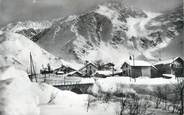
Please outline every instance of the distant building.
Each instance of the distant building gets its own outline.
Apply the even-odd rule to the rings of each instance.
[[[83,77],[91,77],[95,74],[98,69],[97,66],[91,63],[89,63],[87,62],[84,67],[83,67],[80,69],[79,70],[80,73],[82,73]]]
[[[148,62],[141,60],[131,60],[129,61],[124,62],[121,68],[122,70],[122,74],[123,76],[127,76],[135,78],[142,76],[149,77],[156,77],[159,75],[157,74],[158,72],[157,68],[153,66],[153,65]]]
[[[74,71],[76,70],[68,66],[62,65],[60,65],[62,66],[54,70],[54,74],[55,73],[59,75],[66,74]]]
[[[104,78],[112,76],[112,71],[106,70],[104,71],[96,71],[95,76],[96,77]]]
[[[100,70],[112,70],[113,69],[115,65],[112,63],[106,63],[108,64],[104,64],[100,66]]]
[[[184,76],[184,60],[182,58],[178,57],[176,57],[176,58],[168,60],[161,61],[153,65],[160,71],[158,72],[164,76],[165,75],[170,75],[168,74],[173,75],[177,76],[175,77],[180,77]]]

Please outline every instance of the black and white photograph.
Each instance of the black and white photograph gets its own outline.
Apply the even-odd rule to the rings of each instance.
[[[184,0],[0,0],[0,115],[184,115]]]

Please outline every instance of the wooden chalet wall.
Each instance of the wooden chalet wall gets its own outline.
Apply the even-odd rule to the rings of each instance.
[[[163,63],[157,64],[154,66],[158,69],[159,75],[160,73],[162,77],[163,74],[172,74],[176,76],[177,77],[183,77],[184,75],[184,60],[180,58],[177,58],[171,62],[162,64]]]
[[[84,76],[89,77],[97,71],[97,67],[94,65],[90,63],[88,64],[79,70],[83,75]]]

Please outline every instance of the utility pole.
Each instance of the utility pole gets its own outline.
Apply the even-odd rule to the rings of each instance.
[[[181,54],[182,57],[184,54],[184,48],[183,50],[184,46],[184,41],[180,41]]]
[[[30,80],[33,81],[33,77],[34,77],[36,82],[37,82],[37,78],[35,69],[32,56],[31,51],[30,54]]]
[[[132,76],[135,82],[134,68],[135,66],[135,58],[133,53],[132,57],[133,65],[132,71],[133,69],[132,74]]]

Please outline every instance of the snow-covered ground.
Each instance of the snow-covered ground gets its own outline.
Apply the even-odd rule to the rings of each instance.
[[[88,101],[89,99],[93,99],[94,97],[87,95],[79,95],[69,91],[62,91],[49,85],[45,84],[43,84],[31,83],[27,76],[26,72],[25,72],[14,67],[9,67],[1,69],[0,82],[0,111],[2,111],[2,115],[54,115],[71,115],[75,114],[86,115],[115,115],[116,112],[118,107],[118,103],[106,103],[100,102],[92,104],[94,105],[89,105],[90,109],[86,108],[88,107]]]
[[[93,105],[92,104],[90,108],[87,112],[87,104],[86,102],[85,106],[74,106],[72,105],[68,107],[61,105],[46,105],[41,107],[41,111],[40,115],[54,115],[52,114],[57,115],[116,115],[119,110],[119,104],[117,103],[108,103],[98,102]],[[80,101],[79,103],[81,103]]]
[[[71,115],[75,114],[86,115],[116,115],[120,110],[120,106],[118,102],[114,102],[112,101],[107,103],[102,101],[98,100],[91,102],[91,100],[95,100],[96,98],[92,96],[85,94],[80,95],[69,91],[62,91],[58,89],[44,83],[34,83],[30,82],[26,72],[19,69],[15,67],[2,67],[0,70],[0,111],[3,113],[0,115],[59,115]],[[156,79],[146,78],[140,78],[136,79],[136,83],[134,80],[127,77],[111,77],[103,79],[102,78],[82,79],[83,82],[93,81],[95,84],[91,89],[92,93],[97,95],[101,92],[113,93],[117,92],[124,93],[137,93],[131,86],[131,84],[138,85],[136,86],[143,85],[161,85],[165,84],[176,83],[176,79],[172,78],[173,79],[154,78]]]
[[[24,71],[18,70],[16,68],[12,67],[10,68],[1,68],[0,83],[0,107],[1,115],[39,115],[39,109],[37,105],[39,104],[38,96],[32,93],[32,84]]]
[[[132,85],[139,87],[140,86],[145,86],[145,88],[150,88],[151,91],[152,87],[157,86],[167,85],[172,84],[172,85],[177,83],[177,79],[174,78],[174,77],[170,79],[158,78],[154,78],[142,77],[134,79],[133,79],[129,77],[121,77],[113,76],[115,77],[102,78],[98,78],[95,80],[95,84],[93,86],[91,90],[94,95],[101,95],[102,91],[104,93],[122,93],[132,93],[136,94],[136,92],[133,88]]]

